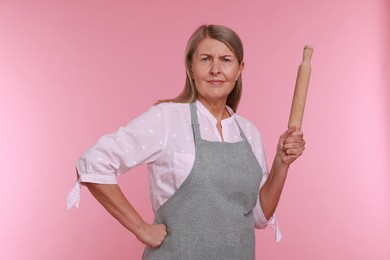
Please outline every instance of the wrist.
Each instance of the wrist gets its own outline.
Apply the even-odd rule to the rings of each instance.
[[[273,166],[273,168],[277,168],[279,170],[285,171],[287,172],[289,168],[290,164],[284,161],[280,156],[276,155],[274,159]]]
[[[147,223],[143,221],[141,221],[137,223],[132,230],[129,230],[139,239],[143,237],[146,229],[147,229]]]

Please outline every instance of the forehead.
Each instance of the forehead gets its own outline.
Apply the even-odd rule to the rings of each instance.
[[[208,54],[215,55],[233,55],[234,57],[234,54],[228,46],[222,42],[215,39],[210,38],[206,38],[201,41],[197,47],[195,54],[196,55]]]

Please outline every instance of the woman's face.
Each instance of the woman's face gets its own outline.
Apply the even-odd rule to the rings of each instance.
[[[196,87],[200,101],[205,100],[210,103],[213,102],[226,102],[227,97],[234,87],[235,83],[244,67],[243,63],[239,64],[238,60],[232,51],[223,43],[217,40],[209,38],[204,38],[199,44],[192,58],[191,69],[191,75]]]

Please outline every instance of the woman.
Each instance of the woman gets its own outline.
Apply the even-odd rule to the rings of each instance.
[[[263,228],[276,222],[273,216],[281,194],[290,164],[298,158],[303,152],[305,144],[302,133],[293,127],[284,132],[279,139],[276,153],[271,170],[268,172],[260,135],[255,126],[248,120],[234,113],[239,104],[242,88],[241,74],[244,68],[242,43],[237,34],[227,27],[211,25],[198,27],[187,44],[185,61],[186,67],[186,83],[183,92],[175,99],[160,101],[148,111],[114,133],[103,137],[80,158],[77,164],[78,182],[68,198],[68,207],[78,203],[80,183],[85,184],[96,198],[122,225],[133,233],[146,246],[143,259],[255,259],[255,238],[254,228]],[[116,176],[142,163],[148,163],[150,194],[153,208],[156,214],[154,224],[146,223],[125,197],[116,183]],[[277,241],[281,238],[276,225]]]

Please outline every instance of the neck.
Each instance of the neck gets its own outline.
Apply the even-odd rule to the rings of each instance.
[[[217,120],[219,122],[220,122],[224,119],[229,117],[230,115],[227,110],[226,107],[226,101],[216,102],[210,102],[203,98],[199,98],[199,100],[209,111]]]

